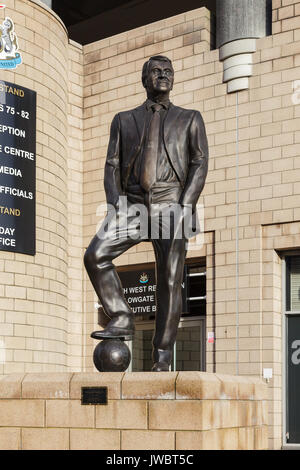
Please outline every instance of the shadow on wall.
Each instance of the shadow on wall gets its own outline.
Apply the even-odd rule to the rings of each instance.
[[[78,0],[52,0],[52,9],[59,15],[64,23],[67,27],[71,39],[84,45],[148,24],[186,12],[203,7],[207,7],[214,16],[216,0],[181,0],[137,0],[110,0],[110,2],[96,2],[89,0],[82,2]],[[211,31],[216,31],[214,27]]]

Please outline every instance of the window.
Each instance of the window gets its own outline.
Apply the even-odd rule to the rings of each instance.
[[[290,311],[294,312],[296,311],[300,312],[300,256],[287,256],[286,259],[286,311]]]

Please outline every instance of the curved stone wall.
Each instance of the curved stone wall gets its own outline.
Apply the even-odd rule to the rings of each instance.
[[[36,168],[37,172],[36,189],[36,255],[32,256],[1,251],[0,256],[1,285],[0,290],[0,311],[2,358],[0,365],[0,373],[35,371],[64,370],[67,364],[67,291],[68,285],[67,272],[67,202],[67,159],[68,53],[68,39],[66,30],[63,24],[55,14],[41,2],[24,0],[5,0],[6,9],[0,11],[1,24],[6,15],[13,20],[23,61],[14,71],[1,70],[1,79],[37,91],[37,125]]]

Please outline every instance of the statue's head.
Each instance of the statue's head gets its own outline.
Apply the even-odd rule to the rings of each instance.
[[[142,72],[142,82],[147,92],[148,96],[160,94],[169,94],[173,87],[174,77],[174,71],[171,60],[164,56],[153,56],[144,64]]]
[[[4,22],[3,23],[4,27],[8,30],[11,30],[13,25],[12,26],[12,21],[7,17],[6,17]]]

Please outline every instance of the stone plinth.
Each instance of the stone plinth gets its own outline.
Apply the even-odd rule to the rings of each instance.
[[[156,450],[248,449],[266,449],[268,445],[267,416],[268,389],[266,384],[256,377],[243,377],[197,372],[146,373],[73,373],[9,375],[0,379],[0,449],[61,449]],[[81,386],[108,386],[108,405],[81,405]]]

